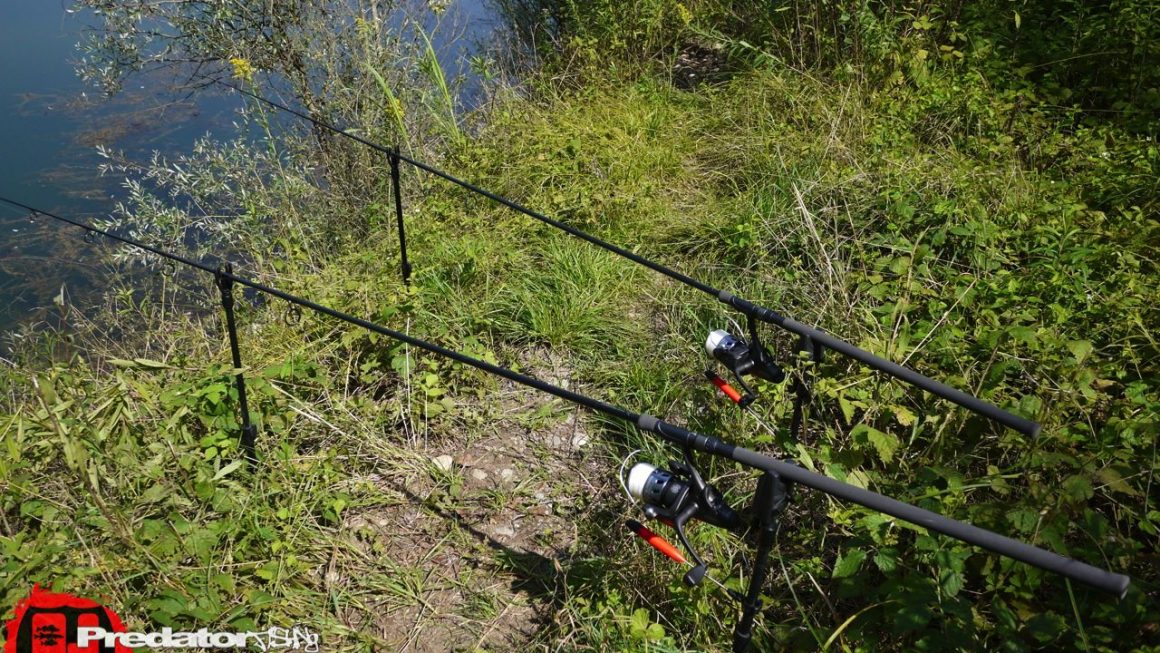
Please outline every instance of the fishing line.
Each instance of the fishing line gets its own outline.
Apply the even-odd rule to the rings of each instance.
[[[707,293],[717,295],[720,291],[688,276],[552,218],[425,163],[401,153],[398,148],[390,148],[368,140],[321,119],[310,116],[275,101],[215,78],[217,83],[282,111],[289,113],[338,135],[344,136],[391,157],[399,160],[479,195],[483,196],[514,210],[618,255],[650,268],[666,276]]]

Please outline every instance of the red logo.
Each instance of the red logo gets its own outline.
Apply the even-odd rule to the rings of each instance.
[[[77,631],[79,627],[99,627],[109,632],[125,632],[125,626],[114,612],[93,601],[62,593],[54,593],[40,589],[39,585],[34,585],[30,596],[16,605],[14,618],[7,623],[3,653],[130,653],[131,649],[120,645],[106,645],[100,641],[92,643],[82,648],[77,645]]]

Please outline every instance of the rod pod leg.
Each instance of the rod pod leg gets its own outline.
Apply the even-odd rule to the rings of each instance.
[[[242,366],[234,313],[234,302],[233,289],[234,281],[232,264],[227,264],[223,270],[219,269],[215,275],[215,281],[221,294],[221,302],[226,318],[226,323],[232,358],[232,364],[236,371],[235,381],[238,394],[241,425],[240,446],[248,464],[256,462],[255,448],[257,431],[256,427],[250,420],[244,375],[240,370]]]
[[[751,579],[747,595],[742,603],[743,611],[734,631],[733,644],[733,653],[742,653],[746,651],[752,637],[752,630],[756,615],[763,605],[760,596],[768,571],[769,557],[779,525],[779,519],[788,502],[789,496],[788,487],[777,474],[767,471],[761,476],[755,496],[753,514],[759,531]]]
[[[397,146],[391,150],[389,157],[392,187],[397,223],[397,228],[399,237],[401,261],[401,272],[404,283],[409,285],[409,281],[412,271],[412,267],[409,261],[407,253],[402,201],[400,186],[400,159]]]
[[[791,441],[795,444],[801,443],[801,434],[803,425],[805,405],[811,401],[811,383],[814,373],[814,369],[812,365],[807,371],[799,369],[795,374],[791,389],[794,395],[790,432]],[[807,352],[811,362],[815,365],[822,362],[823,346],[807,336],[802,336],[798,344],[798,352]]]

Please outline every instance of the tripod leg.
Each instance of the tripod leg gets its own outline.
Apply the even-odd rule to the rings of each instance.
[[[760,596],[768,571],[769,557],[779,525],[779,517],[788,500],[788,492],[786,486],[776,474],[766,471],[760,479],[754,501],[755,513],[759,515],[759,530],[754,564],[748,593],[743,602],[743,613],[734,631],[733,646],[734,653],[742,653],[748,648],[756,615],[763,605]]]
[[[406,240],[400,184],[400,159],[396,148],[389,157],[392,186],[397,221],[397,225],[400,247],[402,277],[405,284],[409,284],[412,268],[407,255]]]
[[[235,376],[236,389],[238,395],[241,427],[240,446],[248,465],[256,461],[255,447],[256,443],[257,429],[250,419],[244,375],[240,370],[242,366],[234,312],[233,279],[233,266],[229,264],[217,273],[216,282],[221,293],[221,302],[224,310],[232,357],[232,363],[236,371]]]

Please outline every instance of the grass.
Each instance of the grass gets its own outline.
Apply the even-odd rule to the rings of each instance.
[[[980,170],[969,155],[920,143],[891,119],[893,97],[868,110],[847,100],[859,90],[841,92],[841,100],[812,80],[756,73],[725,88],[689,96],[643,81],[612,98],[604,91],[552,99],[544,108],[515,103],[497,108],[497,120],[460,165],[532,207],[546,207],[617,242],[630,244],[712,282],[783,307],[803,321],[817,323],[867,348],[945,375],[962,387],[983,387],[996,361],[988,351],[960,358],[946,351],[971,345],[968,316],[981,305],[979,273],[1014,264],[998,243],[1001,222],[1023,210],[1052,211],[1042,200],[1053,180],[1016,167]],[[570,383],[598,389],[626,405],[685,418],[699,428],[762,445],[749,424],[724,410],[698,409],[715,401],[708,389],[698,387],[699,341],[707,328],[723,326],[712,301],[495,208],[472,205],[451,242],[441,241],[429,250],[421,279],[435,296],[455,298],[439,307],[441,333],[465,326],[522,365],[527,347],[542,344],[567,353]],[[924,469],[918,459],[954,457],[979,436],[979,425],[961,413],[907,397],[900,388],[852,368],[836,382],[818,386],[823,400],[801,451],[833,474],[902,494],[929,495],[907,475]],[[806,604],[774,604],[783,625],[770,624],[770,632],[793,643],[795,621],[825,624],[848,634],[874,622],[863,602],[842,603],[843,580],[829,582],[838,602],[816,589],[829,572],[824,517],[853,525],[874,518],[809,496],[804,500],[801,533],[822,533],[821,538],[800,535],[785,544]],[[566,610],[578,612],[573,624],[596,620],[608,610],[627,610],[647,596],[683,596],[663,570],[635,571],[642,594],[610,607],[606,584],[581,585]],[[724,616],[701,601],[681,598],[666,607],[668,621],[696,634],[693,646],[710,646],[727,621],[712,628],[689,628]],[[856,419],[873,425],[889,441],[907,441],[910,452],[892,464],[869,440],[853,438],[844,424]],[[953,618],[914,607],[931,591],[912,575],[899,611],[931,625]],[[606,648],[631,632],[576,626],[581,632],[555,633]],[[940,510],[961,515],[963,491],[939,488]],[[987,479],[986,461],[1007,477],[1020,455],[979,461],[974,474]],[[654,446],[612,427],[612,451]],[[727,560],[733,545],[704,531],[697,542]],[[906,158],[880,146],[886,137],[913,143]],[[487,236],[500,233],[522,246],[510,252]],[[896,535],[870,544],[893,552]],[[990,366],[954,367],[973,356]],[[786,417],[783,404],[766,407],[775,416]],[[588,538],[603,542],[609,535],[598,528]],[[784,353],[793,343],[773,336]],[[452,209],[435,198],[436,214]],[[964,227],[974,236],[953,243]],[[795,451],[782,433],[777,444]]]
[[[1146,589],[1156,578],[1133,541],[1155,541],[1145,469],[1156,412],[1152,297],[1157,285],[1149,243],[1156,226],[1127,207],[1086,205],[1082,187],[1062,187],[1054,169],[1028,165],[1016,145],[973,131],[949,88],[871,88],[764,68],[689,94],[653,78],[496,102],[483,131],[448,155],[442,166],[526,204],[939,378],[1045,422],[1047,436],[1035,444],[829,356],[802,443],[788,440],[786,388],[766,388],[758,410],[780,430],[770,437],[722,401],[699,375],[709,362],[700,345],[708,329],[729,327],[718,302],[460,191],[405,177],[415,287],[400,287],[394,233],[380,228],[315,270],[283,270],[277,284],[316,300],[633,409],[655,413],[758,449],[788,451],[807,467],[1136,575]],[[111,345],[116,358],[156,357],[170,365],[110,367],[100,356],[41,372],[39,392],[11,390],[12,407],[0,421],[9,458],[0,469],[4,598],[10,605],[36,580],[100,597],[132,623],[212,626],[306,623],[343,651],[428,646],[436,649],[723,650],[736,613],[711,587],[686,589],[675,569],[631,541],[616,525],[635,511],[619,498],[612,469],[631,449],[658,463],[676,455],[651,438],[454,364],[310,314],[286,323],[275,305],[247,307],[243,316],[243,355],[262,428],[262,466],[252,474],[232,465],[236,425],[221,335],[203,286],[179,291],[197,311],[122,308],[116,318],[151,338],[143,350]],[[800,492],[784,528],[758,636],[760,646],[889,650],[1060,646],[1076,635],[1097,651],[1156,615],[1140,591],[1112,606],[1085,592],[1059,593],[1057,580],[814,493]],[[698,526],[691,535],[719,578],[736,586],[748,578],[748,547],[727,534]],[[513,484],[476,485],[465,457],[498,460],[520,476]],[[753,478],[731,465],[705,462],[739,504],[752,492]],[[518,517],[536,520],[541,537],[495,530]],[[795,342],[776,331],[768,335],[781,361],[791,360]],[[942,104],[925,113],[910,105],[941,94]],[[577,428],[590,435],[588,447],[566,447]],[[442,471],[430,459],[452,453],[456,466]],[[985,100],[989,90],[976,86],[954,92]]]
[[[549,241],[530,264],[530,270],[534,275],[521,280],[517,277],[508,283],[497,307],[494,328],[496,334],[513,342],[541,342],[554,348],[597,351],[603,345],[614,341],[623,329],[618,322],[628,317],[624,301],[627,287],[633,283],[635,270],[623,271],[623,261],[607,253],[556,238]]]

